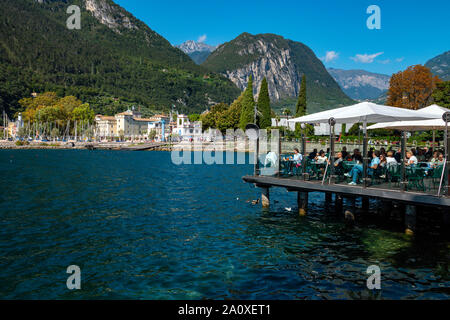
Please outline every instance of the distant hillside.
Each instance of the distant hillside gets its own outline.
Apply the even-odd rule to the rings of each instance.
[[[249,75],[253,75],[254,79],[255,90],[258,90],[263,77],[267,78],[271,100],[277,108],[290,107],[293,111],[299,91],[302,75],[305,74],[307,78],[308,96],[308,112],[310,113],[339,106],[347,105],[354,102],[343,93],[336,81],[331,77],[322,63],[315,55],[313,51],[302,43],[289,40],[275,34],[264,34],[252,35],[248,33],[243,33],[235,39],[220,46],[214,51],[202,65],[212,71],[221,73],[235,83],[239,88],[245,89]]]
[[[17,110],[18,100],[25,96],[30,96],[31,92],[55,91],[60,95],[75,95],[84,101],[90,102],[96,112],[103,112],[113,97],[142,106],[144,113],[149,113],[153,110],[166,110],[175,103],[180,111],[201,112],[209,105],[216,102],[230,102],[239,95],[239,90],[232,82],[197,65],[179,49],[175,48],[164,38],[110,0],[1,0],[0,23],[0,102],[10,114]],[[66,21],[69,16],[66,11],[69,4],[79,5],[82,11],[82,30],[69,30],[66,26]]]
[[[351,98],[357,100],[369,100],[376,99],[379,97],[389,89],[390,76],[382,74],[374,73],[362,70],[344,70],[331,68],[327,70],[330,74],[337,82],[345,93]]]
[[[204,43],[191,40],[188,40],[182,44],[175,46],[191,57],[192,60],[197,64],[202,64],[208,57],[217,47],[208,45]]]
[[[448,51],[444,53],[435,57],[427,62],[425,65],[427,67],[431,70],[433,74],[438,76],[442,80],[446,81],[450,80],[450,51]]]

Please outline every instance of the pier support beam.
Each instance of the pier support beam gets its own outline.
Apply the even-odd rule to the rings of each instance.
[[[336,194],[335,197],[335,208],[336,214],[342,214],[343,206],[343,199],[342,195]]]
[[[383,200],[381,200],[380,203],[379,213],[381,213],[382,217],[385,219],[389,219],[391,213],[391,209],[392,211],[394,207],[392,202]]]
[[[261,190],[261,199],[262,207],[265,208],[269,208],[270,206],[270,195],[269,188],[265,187],[262,187]]]
[[[370,197],[362,197],[362,209],[364,212],[368,212],[370,207],[369,198]]]
[[[413,235],[415,231],[416,227],[416,207],[411,205],[406,205],[405,208],[405,228],[406,226],[405,233],[408,235]]]
[[[330,206],[332,202],[332,193],[328,192],[326,192],[325,195],[325,204],[324,202],[325,210],[328,212],[330,210]]]
[[[308,200],[308,193],[306,192],[301,192],[299,191],[297,195],[297,199],[299,211],[299,215],[302,216],[306,216],[307,212]]]

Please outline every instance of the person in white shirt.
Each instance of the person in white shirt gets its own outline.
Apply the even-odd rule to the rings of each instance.
[[[299,152],[298,148],[294,148],[294,154],[293,159],[294,165],[297,165],[295,166],[301,165],[303,157],[301,153]]]
[[[395,158],[394,159],[394,155],[393,151],[388,151],[387,154],[386,160],[386,164],[387,166],[391,165],[395,165],[398,164]]]
[[[409,150],[406,154],[408,161],[407,159],[406,165],[417,165],[418,161],[417,157],[413,155],[414,154],[410,151]]]
[[[327,158],[324,151],[322,149],[317,156],[316,155],[316,159],[315,157],[316,163],[321,164],[326,163],[327,159]]]

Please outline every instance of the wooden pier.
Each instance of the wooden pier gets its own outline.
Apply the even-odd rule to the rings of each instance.
[[[403,207],[405,211],[405,234],[413,234],[415,231],[417,208],[423,206],[431,206],[443,211],[444,220],[448,220],[450,213],[450,197],[446,196],[438,196],[421,192],[406,191],[393,189],[383,185],[375,187],[353,186],[342,184],[330,184],[317,181],[308,181],[295,177],[261,176],[244,176],[243,180],[248,183],[252,183],[261,190],[262,207],[269,208],[270,204],[270,188],[277,187],[284,188],[290,192],[298,192],[297,196],[298,210],[300,216],[306,216],[308,203],[308,194],[311,192],[319,192],[324,193],[327,206],[332,203],[333,193],[335,196],[335,208],[340,214],[344,210],[343,201],[344,197],[348,199],[350,204],[344,211],[344,218],[349,221],[354,221],[356,214],[355,199],[362,198],[362,209],[368,212],[370,199],[377,199],[381,201],[382,206],[381,211],[392,208],[391,204],[395,202]]]

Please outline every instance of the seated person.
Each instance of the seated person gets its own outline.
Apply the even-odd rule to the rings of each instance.
[[[293,165],[298,168],[299,167],[302,165],[303,156],[302,155],[299,151],[298,148],[294,148]]]
[[[309,154],[308,158],[311,160],[314,160],[316,157],[318,152],[317,149],[315,149]]]
[[[322,164],[326,163],[327,159],[327,158],[324,151],[322,149],[315,158],[316,163],[321,164]]]
[[[347,151],[347,148],[344,146],[342,149],[342,157],[343,159],[347,159],[348,155],[349,155]]]
[[[417,165],[418,161],[417,157],[414,155],[412,151],[408,151],[406,154],[407,160],[405,164],[408,166]]]
[[[355,149],[353,154],[352,157],[352,161],[359,163],[363,163],[361,162],[363,161],[361,153],[359,149]]]
[[[439,154],[441,154],[437,151],[436,150],[433,154],[433,156],[431,160],[430,159],[430,163],[431,167],[435,167],[438,160]]]
[[[352,182],[349,183],[349,185],[356,185],[359,180],[360,175],[362,175],[363,171],[363,165],[359,164],[358,164],[354,166],[350,172],[345,174],[345,176],[350,177],[352,178]],[[372,152],[372,160],[369,166],[368,171],[368,175],[373,175],[374,171],[377,169],[380,164],[380,160],[379,157],[380,153],[379,151],[376,151]]]
[[[436,167],[439,166],[444,165],[445,159],[444,160],[444,155],[441,153],[440,152],[437,160],[435,163],[436,163]]]
[[[397,165],[398,163],[394,156],[394,152],[393,151],[389,151],[387,152],[386,161],[386,165],[388,166],[393,165]]]

